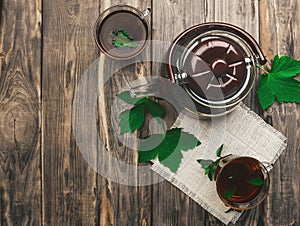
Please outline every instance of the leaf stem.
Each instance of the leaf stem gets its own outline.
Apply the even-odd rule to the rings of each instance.
[[[270,73],[268,71],[263,68],[263,67],[258,64],[256,64],[256,68],[257,67],[267,74]]]

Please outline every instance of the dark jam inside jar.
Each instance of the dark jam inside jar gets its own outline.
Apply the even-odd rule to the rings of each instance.
[[[98,36],[98,40],[104,52],[109,52],[110,55],[120,58],[125,58],[130,57],[137,54],[138,52],[142,50],[148,37],[148,33],[146,21],[142,20],[139,16],[129,11],[124,10],[120,10],[112,13],[107,16],[100,25],[97,36]],[[135,42],[139,42],[139,45],[136,47],[122,47],[117,48],[113,45],[111,33],[119,30],[123,30],[127,32],[131,36]]]
[[[201,42],[196,45],[188,56],[184,66],[188,76],[188,87],[197,95],[207,100],[218,101],[232,97],[235,94],[242,88],[246,78],[247,72],[246,67],[245,56],[239,47],[225,39],[219,38],[213,38]]]

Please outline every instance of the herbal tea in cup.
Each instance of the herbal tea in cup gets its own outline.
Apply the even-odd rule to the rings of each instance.
[[[270,181],[268,172],[271,168],[270,164],[266,166],[262,163],[256,159],[251,157],[241,156],[228,155],[220,159],[219,166],[215,173],[214,177],[216,180],[217,191],[219,196],[224,203],[229,207],[236,210],[245,210],[253,208],[260,204],[266,197],[268,192],[269,186]]]
[[[146,10],[142,12],[135,8],[127,5],[117,5],[109,8],[100,14],[95,24],[94,31],[94,35],[95,41],[98,47],[103,53],[112,58],[119,60],[124,60],[132,58],[139,54],[144,48],[149,37],[149,29],[148,22],[146,18],[150,14],[150,9],[146,9]]]

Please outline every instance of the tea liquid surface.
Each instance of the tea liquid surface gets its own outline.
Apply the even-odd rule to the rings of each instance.
[[[129,57],[134,55],[142,49],[147,38],[147,26],[145,22],[138,16],[130,11],[123,10],[112,13],[104,19],[100,26],[98,34],[98,38],[103,48],[106,52],[110,52],[111,55],[119,57]],[[133,41],[141,41],[138,47],[131,48],[127,47],[123,48],[117,48],[113,45],[111,33],[119,30],[125,30],[133,39]]]
[[[226,165],[222,170],[217,181],[217,188],[220,195],[225,199],[231,202],[247,202],[255,198],[262,188],[263,186],[264,177],[261,170],[261,166],[259,165],[258,161],[252,158],[246,157],[242,157],[233,160]],[[228,194],[233,193],[229,199]],[[227,193],[227,198],[225,197]]]

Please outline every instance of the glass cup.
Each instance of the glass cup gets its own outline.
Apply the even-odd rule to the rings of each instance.
[[[250,157],[242,156],[228,155],[220,159],[219,165],[214,175],[214,179],[216,180],[217,192],[219,196],[226,206],[236,210],[246,210],[251,209],[257,206],[266,198],[269,188],[270,180],[268,171],[272,170],[272,165],[268,163],[263,163],[254,158]]]
[[[126,5],[117,5],[109,8],[102,12],[99,16],[95,24],[94,29],[94,37],[96,44],[102,53],[114,59],[120,60],[124,60],[132,58],[138,55],[145,47],[148,40],[150,36],[149,24],[147,20],[147,16],[151,13],[149,8],[143,11],[140,11],[132,6]]]

